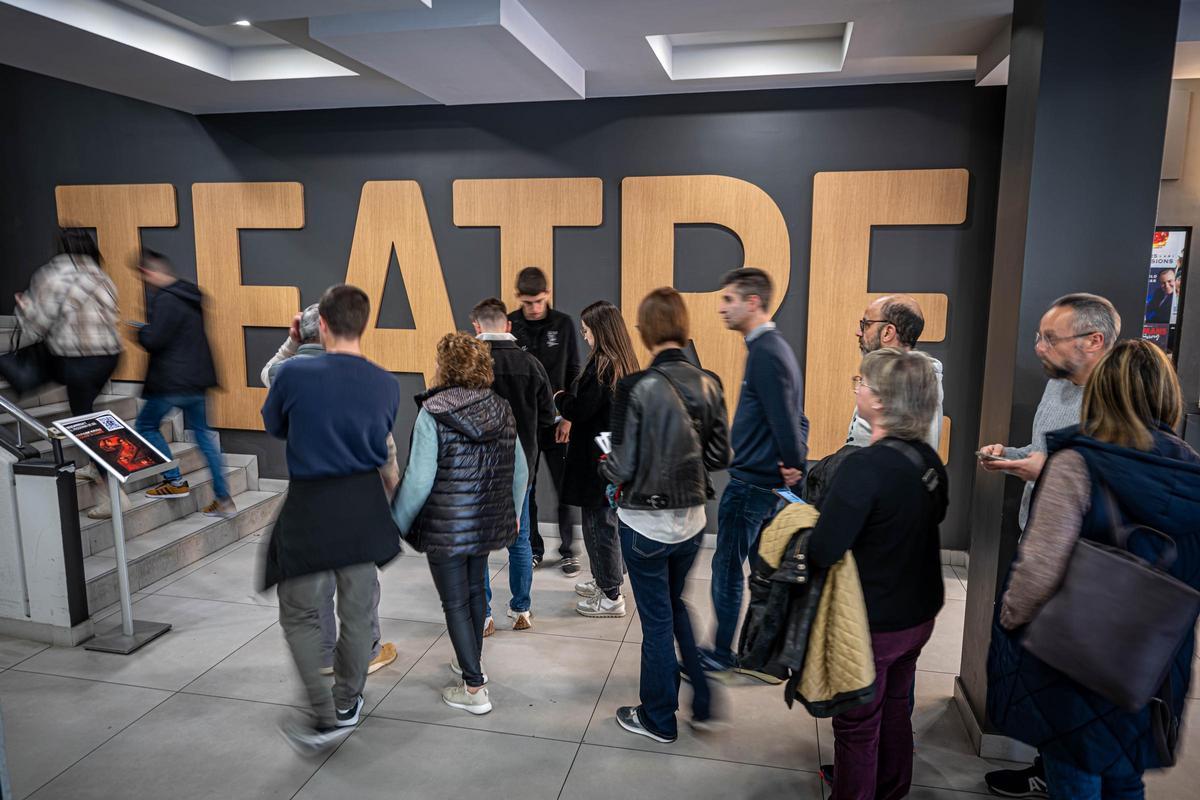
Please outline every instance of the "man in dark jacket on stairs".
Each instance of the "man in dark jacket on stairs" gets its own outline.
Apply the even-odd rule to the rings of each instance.
[[[207,516],[230,517],[236,510],[228,489],[215,436],[208,425],[206,415],[206,391],[217,384],[215,369],[204,326],[202,293],[196,285],[178,277],[168,259],[159,253],[144,248],[136,266],[144,282],[156,290],[148,306],[147,323],[138,328],[138,341],[150,356],[143,389],[144,404],[136,421],[136,430],[166,456],[171,457],[171,451],[160,430],[161,421],[172,408],[182,409],[185,427],[193,431],[211,473],[214,499],[200,510]],[[180,499],[189,497],[191,488],[176,468],[163,473],[163,481],[145,493],[152,498]]]

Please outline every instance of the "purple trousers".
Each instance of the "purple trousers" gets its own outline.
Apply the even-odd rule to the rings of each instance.
[[[833,718],[835,738],[835,760],[833,800],[890,800],[908,795],[912,777],[913,735],[911,724],[911,696],[919,654],[932,633],[934,620],[917,626],[894,632],[873,632],[871,636],[876,673],[875,694],[871,703],[857,707]]]

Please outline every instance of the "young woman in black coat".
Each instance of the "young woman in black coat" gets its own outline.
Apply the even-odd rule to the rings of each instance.
[[[555,394],[556,409],[570,424],[562,495],[564,503],[581,507],[583,537],[593,576],[591,580],[577,584],[576,591],[582,598],[575,608],[580,615],[591,617],[624,617],[626,610],[622,594],[622,559],[614,513],[606,495],[607,481],[597,472],[601,451],[594,438],[599,434],[610,430],[611,405],[617,381],[639,369],[624,321],[618,308],[605,300],[586,307],[581,315],[581,332],[591,351],[582,371],[569,390]]]

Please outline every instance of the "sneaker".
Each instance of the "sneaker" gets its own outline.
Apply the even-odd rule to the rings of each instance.
[[[562,571],[566,576],[571,577],[578,575],[581,571],[581,567],[579,559],[573,556],[563,558],[560,563],[560,567]]]
[[[89,519],[99,520],[110,519],[112,515],[111,502],[107,485],[99,484],[96,504],[85,513]],[[127,512],[131,509],[132,504],[127,494],[122,490],[119,494],[120,507],[122,512]]]
[[[618,708],[616,715],[616,722],[624,729],[632,733],[644,736],[660,743],[672,743],[676,742],[676,736],[667,737],[656,733],[645,727],[641,720],[638,707],[625,706]]]
[[[367,671],[368,675],[372,674],[394,662],[398,655],[397,650],[394,644],[390,642],[384,642],[381,646],[379,654],[373,659],[369,663]]]
[[[517,612],[509,608],[506,615],[513,620],[513,631],[528,630],[532,628],[532,615],[531,611],[525,611]]]
[[[532,567],[536,569],[541,566],[544,559],[544,556],[540,554],[534,554],[532,557]]]
[[[306,757],[315,757],[325,754],[351,733],[352,729],[348,727],[338,727],[318,728],[309,723],[292,720],[280,725],[280,733],[291,747],[300,755]]]
[[[200,510],[206,516],[220,518],[231,518],[236,512],[236,507],[231,498],[227,497],[215,500]]]
[[[464,683],[459,682],[445,687],[442,691],[442,699],[449,707],[464,710],[474,715],[481,715],[489,713],[492,709],[487,686],[481,687],[476,693],[470,693]]]
[[[450,665],[451,672],[460,677],[462,676],[462,669],[456,658],[451,660]],[[482,661],[480,663],[483,681],[485,685],[489,682],[488,676],[487,675],[483,668]]]
[[[482,635],[484,638],[492,636],[495,632],[495,627],[494,618],[489,615],[486,619]]]
[[[703,648],[698,648],[698,654],[702,669],[708,678],[727,685],[735,681],[735,674],[732,668],[727,667],[713,656],[710,651]],[[681,677],[690,683],[690,678],[684,665],[681,661],[678,666]]]
[[[183,480],[175,482],[165,480],[145,492],[146,496],[152,498],[182,499],[190,496],[190,488],[188,482]]]
[[[577,583],[574,588],[576,594],[581,597],[588,598],[600,592],[595,580],[592,579],[585,582]]]
[[[1030,767],[1018,770],[1002,770],[990,772],[985,775],[985,782],[990,793],[998,796],[1014,798],[1048,798],[1048,789],[1042,760],[1039,756]]]
[[[335,709],[336,719],[336,724],[337,728],[354,727],[360,722],[360,713],[363,707],[364,699],[360,693],[357,697],[349,709]]]
[[[606,618],[624,617],[626,613],[625,601],[622,595],[615,600],[611,600],[601,592],[590,597],[586,597],[578,602],[576,606],[577,613],[585,617]]]
[[[693,718],[688,720],[688,724],[692,730],[702,733],[710,733],[724,730],[730,727],[729,723],[717,717],[712,716],[702,720]]]
[[[93,483],[99,483],[100,479],[98,471],[94,463],[90,462],[82,467],[78,467],[75,474],[77,479],[81,479]]]
[[[763,670],[757,670],[741,667],[735,667],[733,670],[734,673],[750,677],[770,685],[779,685],[783,683],[784,676],[776,674],[771,670],[780,669],[771,663]]]

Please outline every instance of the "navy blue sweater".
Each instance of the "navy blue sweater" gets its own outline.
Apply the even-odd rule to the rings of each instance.
[[[316,358],[294,358],[284,362],[272,382],[262,413],[267,433],[287,440],[286,455],[290,479],[307,479],[349,476],[377,469],[388,460],[387,435],[391,432],[400,403],[399,384],[391,374],[362,357],[337,353],[328,353]]]
[[[799,367],[792,349],[778,331],[770,328],[749,342],[744,376],[731,435],[733,459],[729,472],[732,477],[757,486],[770,488],[783,485],[779,466],[804,469],[807,458],[807,437],[809,424],[802,407],[803,384]]]

